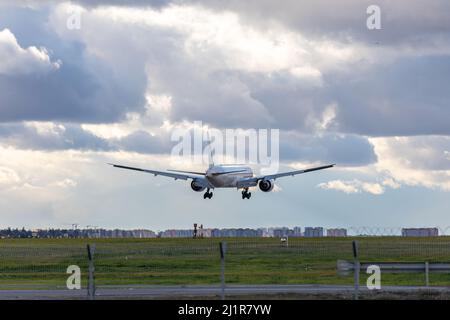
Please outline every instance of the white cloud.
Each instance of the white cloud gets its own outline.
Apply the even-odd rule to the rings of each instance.
[[[64,125],[55,123],[54,122],[44,121],[25,121],[23,123],[25,127],[31,128],[35,129],[38,134],[43,135],[52,135],[56,136],[60,135],[60,133],[65,131],[65,129]]]
[[[32,46],[24,49],[19,45],[15,36],[9,29],[0,30],[0,74],[12,75],[17,74],[27,74],[37,72],[46,72],[60,68],[61,61],[51,62],[47,49],[43,47],[39,48]]]
[[[346,193],[358,193],[359,191],[357,187],[350,183],[338,180],[335,180],[324,183],[321,183],[317,186],[323,189],[330,189],[342,191]]]
[[[366,73],[382,65],[398,70],[397,58],[403,58],[416,54],[395,45],[375,45],[350,37],[322,34],[294,28],[271,19],[262,25],[252,23],[234,11],[208,9],[206,5],[180,5],[172,4],[156,9],[145,7],[108,6],[109,2],[101,6],[87,6],[82,13],[82,28],[74,32],[64,27],[67,19],[68,3],[56,5],[50,13],[49,23],[64,41],[76,41],[85,44],[85,59],[95,68],[99,60],[105,63],[105,67],[123,83],[144,83],[147,79],[151,95],[172,97],[170,109],[152,109],[153,119],[163,121],[168,118],[174,121],[202,119],[215,125],[230,126],[236,124],[253,128],[257,122],[267,126],[303,129],[304,121],[311,117],[320,121],[318,125],[330,129],[326,117],[320,118],[325,107],[335,102],[337,107],[333,116],[341,131],[373,134],[373,129],[363,123],[374,115],[385,114],[372,109],[382,110],[378,99],[366,99],[373,91],[364,89],[353,92],[355,85],[362,82],[367,78],[374,78],[381,91],[388,82],[376,77],[383,77],[384,72]],[[399,90],[388,90],[384,104],[388,110],[394,104],[395,93],[404,97]],[[380,116],[380,120],[375,122],[375,135],[383,126],[390,127],[391,123]],[[403,118],[406,113],[401,111],[403,100],[395,106]],[[404,122],[415,120],[413,111]],[[281,6],[284,11],[295,5]],[[404,129],[394,125],[397,130],[409,130],[407,125]],[[388,79],[402,78],[396,74]],[[123,55],[122,51],[126,46],[127,54]],[[373,87],[374,83],[368,83],[367,88]],[[356,120],[356,114],[362,115]],[[122,134],[116,130],[113,134]]]
[[[446,149],[448,149],[450,144],[450,138],[446,136],[414,136],[410,137],[385,137],[369,138],[370,143],[374,146],[374,151],[378,161],[372,165],[348,168],[338,168],[347,175],[351,174],[362,175],[369,178],[381,181],[375,184],[367,185],[358,180],[344,181],[338,180],[321,184],[320,187],[326,189],[334,189],[343,191],[349,193],[356,193],[362,190],[374,193],[381,192],[384,188],[398,189],[404,186],[421,187],[446,191],[450,191],[450,163]]]
[[[102,19],[138,27],[146,26],[153,29],[160,29],[173,32],[184,37],[182,48],[188,56],[201,61],[211,69],[234,69],[252,72],[260,72],[267,73],[284,70],[289,72],[295,76],[310,83],[315,86],[322,84],[322,70],[334,69],[363,57],[357,47],[348,44],[344,45],[330,39],[308,39],[298,32],[293,32],[280,24],[273,21],[267,23],[271,25],[263,30],[254,27],[242,21],[237,13],[230,11],[215,11],[199,6],[171,5],[160,10],[148,8],[133,8],[109,6],[103,6],[84,13],[86,19],[91,18]],[[59,6],[58,12],[66,12],[67,3]]]
[[[77,186],[77,182],[71,179],[67,178],[60,181],[57,181],[55,184],[56,186],[64,188],[76,187]]]
[[[391,177],[387,178],[385,178],[382,183],[383,186],[385,186],[389,187],[393,189],[397,189],[401,187],[401,184],[396,181]]]
[[[165,126],[169,125],[168,116],[172,106],[172,97],[168,95],[162,95],[152,94],[148,92],[146,96],[146,108],[145,113],[127,113],[125,119],[121,122],[106,124],[82,124],[81,127],[86,130],[99,137],[106,139],[119,138],[123,138],[138,130],[145,131],[152,135],[162,130],[163,134],[167,134],[167,130],[165,130]]]
[[[295,67],[291,69],[290,68],[290,73],[296,77],[301,80],[309,80],[311,84],[312,84],[319,87],[323,85],[322,73],[317,69],[310,66],[303,66],[301,67]]]
[[[321,114],[317,116],[312,114],[308,115],[307,120],[307,124],[310,129],[314,132],[318,132],[319,133],[327,131],[332,126],[335,121],[337,113],[338,107],[337,103],[331,103],[325,107]]]
[[[384,190],[383,186],[378,183],[373,183],[360,181],[360,180],[355,179],[350,181],[334,180],[324,183],[318,184],[318,187],[324,189],[328,189],[341,191],[349,194],[365,192],[372,194],[377,195],[383,194],[385,190]]]
[[[0,185],[6,185],[15,184],[21,181],[21,180],[18,174],[13,170],[11,168],[0,166]]]
[[[383,186],[378,183],[361,182],[361,189],[366,192],[376,195],[379,195],[385,192]]]
[[[369,138],[370,142],[374,145],[374,150],[377,156],[378,160],[374,167],[376,172],[386,174],[395,180],[395,186],[399,183],[411,186],[420,186],[450,191],[450,161],[446,159],[444,150],[450,143],[450,137],[438,136],[418,136],[416,137],[397,137]],[[386,185],[390,183],[385,180]]]

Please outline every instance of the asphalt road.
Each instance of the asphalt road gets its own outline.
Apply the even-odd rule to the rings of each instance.
[[[105,287],[97,288],[96,293],[96,297],[105,299],[112,298],[129,299],[140,298],[202,297],[213,296],[220,296],[221,290],[220,286],[140,286],[128,287]],[[225,290],[225,294],[234,296],[243,295],[295,294],[329,294],[352,293],[354,287],[342,285],[228,285]],[[86,299],[87,295],[87,289],[75,290],[58,289],[52,290],[21,290],[11,289],[9,290],[0,290],[0,300],[21,299]],[[386,292],[407,293],[424,291],[443,292],[450,293],[450,287],[395,286],[382,287],[381,291]],[[360,287],[360,292],[362,293],[370,291],[365,287]]]

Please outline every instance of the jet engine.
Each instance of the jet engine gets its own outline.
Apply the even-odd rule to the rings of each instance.
[[[274,186],[274,181],[272,180],[261,180],[259,183],[259,187],[261,191],[266,192],[268,192],[272,190]]]
[[[193,180],[191,183],[191,187],[194,191],[199,192],[203,191],[205,188],[205,187],[197,182],[198,181]]]

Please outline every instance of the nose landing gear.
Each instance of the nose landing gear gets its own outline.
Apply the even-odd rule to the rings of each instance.
[[[211,199],[213,195],[213,194],[214,193],[210,192],[210,189],[206,189],[208,190],[205,192],[203,197],[205,198],[203,199],[208,199],[206,198]]]
[[[242,199],[250,199],[251,195],[251,192],[248,192],[248,188],[244,188],[244,190],[242,192]]]

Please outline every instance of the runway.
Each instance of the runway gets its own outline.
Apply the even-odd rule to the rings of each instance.
[[[176,298],[219,297],[221,293],[221,286],[127,286],[101,287],[96,289],[96,298],[101,299],[135,299]],[[249,295],[257,297],[259,295],[293,294],[312,295],[324,295],[351,294],[354,290],[353,286],[341,285],[227,285],[224,292],[228,296],[241,296]],[[0,290],[0,300],[6,300],[27,299],[36,300],[87,299],[87,289],[76,290],[58,289],[28,290],[21,290],[11,289],[9,290]],[[404,293],[425,292],[446,293],[450,293],[450,287],[399,286],[387,286],[382,288],[377,292]],[[370,291],[365,287],[360,287],[360,293],[367,293]]]

